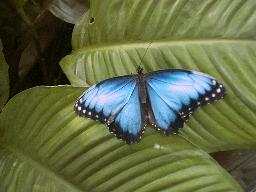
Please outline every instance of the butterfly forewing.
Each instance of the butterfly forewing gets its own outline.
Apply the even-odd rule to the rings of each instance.
[[[136,76],[130,75],[132,76],[124,76],[116,78],[109,79],[101,82],[95,85],[83,93],[83,94],[78,100],[75,105],[75,111],[81,116],[88,117],[93,119],[97,119],[103,123],[106,123],[110,130],[112,132],[119,138],[126,141],[128,143],[130,143],[138,141],[141,135],[144,124],[141,107],[139,102],[138,87],[136,79]]]

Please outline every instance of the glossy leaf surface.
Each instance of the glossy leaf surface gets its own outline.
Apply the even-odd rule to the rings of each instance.
[[[240,187],[232,179],[208,154],[197,148],[179,136],[168,137],[148,129],[141,143],[133,145],[128,145],[118,140],[101,124],[89,119],[80,118],[74,114],[73,107],[74,101],[83,89],[68,87],[38,87],[23,92],[11,99],[4,109],[0,116],[0,131],[4,133],[0,138],[0,191],[67,191],[71,192],[76,191],[157,191],[161,190],[174,191],[241,191]]]

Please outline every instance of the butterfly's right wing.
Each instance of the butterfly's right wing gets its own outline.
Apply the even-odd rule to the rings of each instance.
[[[220,84],[217,80],[210,76],[199,72],[180,69],[171,69],[167,70],[156,71],[146,75],[146,84],[149,100],[151,106],[151,110],[148,117],[150,122],[151,123],[163,131],[167,134],[177,132],[179,128],[183,127],[184,121],[188,119],[189,115],[200,106],[213,102],[223,97],[225,90],[222,84]]]
[[[144,125],[143,116],[139,100],[138,87],[135,76],[131,75],[129,76],[123,76],[110,79],[101,82],[93,86],[82,94],[82,95],[77,101],[74,108],[76,113],[83,117],[87,117],[98,120],[103,123],[107,124],[111,132],[112,132],[120,139],[124,140],[128,143],[139,141],[142,131]]]

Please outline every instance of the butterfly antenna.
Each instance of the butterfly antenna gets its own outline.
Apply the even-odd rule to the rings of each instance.
[[[138,73],[142,73],[143,69],[142,66],[143,60],[146,54],[152,43],[153,42],[150,42],[147,47],[146,50],[141,59],[141,61],[139,65],[136,65],[137,71]]]

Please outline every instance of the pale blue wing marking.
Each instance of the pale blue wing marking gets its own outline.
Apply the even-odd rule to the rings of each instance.
[[[151,86],[147,86],[148,94],[151,105],[155,120],[156,121],[151,123],[155,124],[162,129],[167,130],[170,128],[171,123],[175,122],[177,115],[173,110],[173,109],[169,107],[168,103],[167,103],[160,97],[161,93],[157,93]],[[174,130],[175,129],[171,130],[174,131]]]
[[[115,119],[113,123],[109,125],[110,131],[113,131],[116,135],[119,138],[126,141],[127,143],[138,142],[140,139],[143,130],[144,124],[143,116],[140,102],[139,99],[138,86],[137,84],[127,103],[126,104],[118,114]]]
[[[119,112],[129,99],[136,85],[136,79],[131,76],[126,77],[115,78],[107,80],[93,86],[82,94],[82,95],[78,100],[75,105],[75,110],[79,115],[88,117],[98,119],[103,122],[106,122],[110,116],[114,115]]]

